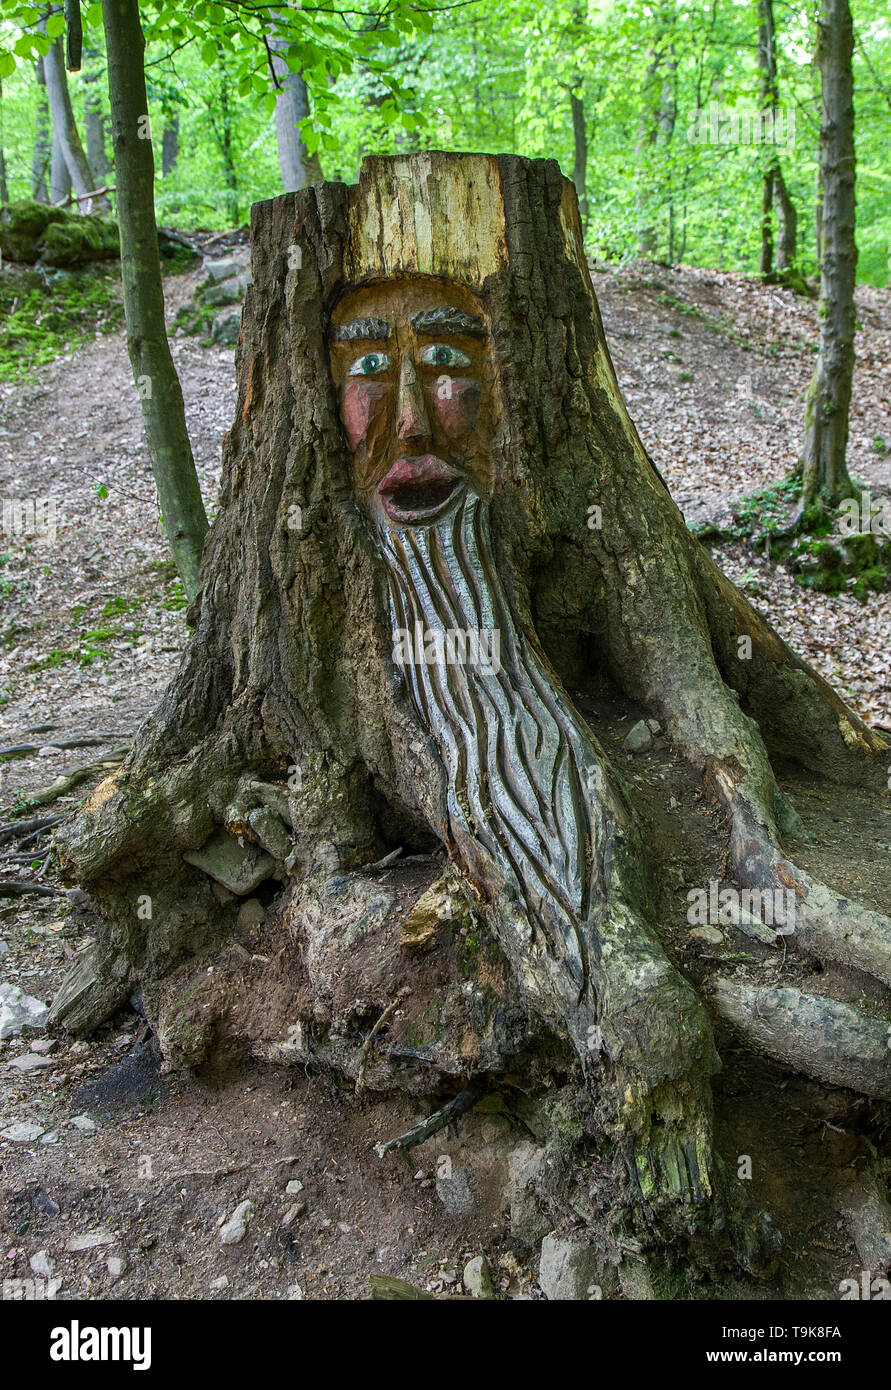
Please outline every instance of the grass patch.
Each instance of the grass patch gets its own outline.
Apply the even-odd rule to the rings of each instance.
[[[36,368],[93,337],[95,333],[115,331],[122,323],[123,309],[117,273],[94,268],[90,270],[29,271],[0,274],[0,380],[27,380]]]

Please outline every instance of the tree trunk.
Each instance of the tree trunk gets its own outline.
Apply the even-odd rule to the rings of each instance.
[[[573,131],[574,151],[572,180],[576,191],[583,231],[588,222],[587,169],[588,146],[584,104],[581,96],[571,93],[570,97]]]
[[[816,370],[807,395],[802,467],[804,507],[818,500],[829,507],[857,493],[847,471],[846,456],[854,363],[855,314],[854,296],[856,277],[854,108],[853,101],[853,27],[848,0],[824,0],[819,25],[818,55],[822,90],[822,113],[820,147],[822,198],[821,239],[820,344]]]
[[[141,401],[145,431],[168,542],[187,596],[195,596],[207,522],[186,426],[182,392],[170,352],[165,325],[163,292],[153,196],[154,168],[143,63],[144,45],[137,0],[103,0],[103,18],[106,40],[124,300],[129,355],[136,387]]]
[[[40,57],[35,66],[35,74],[38,87],[35,120],[35,130],[31,178],[31,197],[39,201],[52,201],[48,191],[48,179],[52,154],[52,135],[43,69],[43,61]]]
[[[107,181],[111,168],[106,149],[105,116],[102,107],[100,86],[102,71],[99,51],[89,47],[86,52],[87,69],[84,74],[84,124],[87,146],[87,158],[92,175],[101,185]]]
[[[71,189],[71,179],[61,138],[53,125],[52,135],[50,173],[50,203],[57,205],[66,203],[70,197]]]
[[[775,270],[780,274],[791,271],[795,265],[797,234],[797,213],[785,183],[775,140],[776,119],[779,108],[779,95],[776,58],[776,33],[772,0],[760,0],[759,6],[761,18],[758,40],[758,58],[762,76],[761,104],[762,114],[769,116],[772,139],[768,150],[767,163],[763,176],[760,272],[766,279],[774,274],[772,212],[776,206],[780,227]]]
[[[282,55],[289,47],[290,39],[273,27],[268,37],[269,46],[273,53],[272,67],[279,87],[276,100],[275,121],[279,161],[283,186],[286,192],[298,191],[310,183],[321,181],[322,173],[317,154],[309,155],[300,134],[301,123],[309,116],[309,100],[306,85],[302,74],[292,71]],[[273,26],[280,17],[273,16]]]
[[[173,172],[177,164],[179,149],[179,114],[170,117],[164,129],[162,139],[162,175],[166,177]]]
[[[604,1235],[731,1245],[748,1268],[769,1264],[775,1240],[714,1152],[710,1078],[718,1065],[707,1000],[671,961],[653,894],[667,875],[658,846],[633,811],[612,720],[595,702],[609,682],[622,715],[658,719],[673,750],[702,776],[723,813],[724,865],[747,890],[793,893],[797,947],[891,982],[891,922],[815,881],[788,859],[780,841],[796,820],[775,779],[768,752],[883,794],[890,749],[781,641],[691,535],[632,424],[616,380],[586,264],[575,192],[553,161],[436,153],[364,161],[359,185],[319,184],[253,207],[251,284],[244,304],[236,417],[225,443],[220,508],[206,545],[192,639],[179,671],[121,771],[100,785],[60,841],[64,866],[98,904],[95,941],[53,1003],[52,1020],[89,1032],[138,987],[169,1067],[197,1066],[240,1049],[280,1065],[320,1066],[376,1091],[453,1096],[459,1109],[487,1088],[513,1087],[545,1107],[554,1160],[552,1199]],[[779,1026],[753,1030],[752,1045],[809,1066]],[[731,1011],[732,976],[714,1009]],[[732,1014],[743,1032],[753,1005]],[[870,1087],[886,1085],[875,1058]]]
[[[83,149],[70,98],[65,67],[63,40],[59,38],[53,42],[43,60],[43,66],[55,140],[57,138],[80,212],[89,213],[93,207],[108,210],[108,199],[103,195],[91,200],[86,197],[98,187]]]
[[[3,138],[3,123],[2,119],[3,109],[3,96],[2,81],[0,81],[0,204],[9,203],[9,191],[7,177],[7,171]]]

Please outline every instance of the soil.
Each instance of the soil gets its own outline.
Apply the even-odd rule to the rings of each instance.
[[[376,1157],[372,1145],[409,1129],[432,1109],[425,1100],[362,1095],[323,1072],[256,1063],[201,1076],[164,1073],[143,1019],[131,1005],[87,1042],[60,1037],[45,1066],[22,1074],[9,1065],[28,1051],[32,1037],[0,1043],[0,1129],[30,1119],[45,1132],[28,1144],[0,1141],[0,1244],[4,1278],[32,1277],[28,1261],[44,1250],[61,1282],[57,1298],[363,1298],[372,1273],[395,1275],[442,1295],[459,1293],[463,1261],[484,1251],[499,1290],[511,1298],[538,1298],[536,1253],[514,1242],[501,1193],[484,1190],[467,1214],[448,1210],[435,1186],[440,1159],[528,1135],[499,1105],[482,1107],[406,1156]],[[26,797],[62,773],[125,744],[165,688],[187,637],[181,592],[166,553],[123,335],[106,333],[34,372],[32,381],[0,384],[0,469],[4,498],[58,498],[57,537],[4,535],[0,742],[37,744],[36,752],[0,762],[2,820],[22,813]],[[613,355],[632,416],[688,520],[726,521],[735,498],[782,479],[796,459],[803,393],[814,363],[815,305],[790,293],[726,274],[640,264],[593,274]],[[786,1242],[779,1271],[767,1284],[733,1275],[688,1291],[695,1298],[838,1298],[840,1280],[858,1276],[861,1261],[834,1194],[877,1144],[887,1150],[889,1109],[767,1063],[719,1032],[723,1070],[715,1081],[719,1147],[729,1167],[750,1156],[752,1197],[770,1211]],[[653,850],[656,915],[668,950],[697,985],[728,971],[833,993],[888,1015],[889,992],[725,928],[721,944],[705,945],[689,936],[687,890],[724,874],[726,827],[696,778],[659,736],[650,751],[632,757],[621,749],[625,733],[644,712],[603,699],[582,709],[622,773]],[[787,574],[736,543],[722,548],[720,561],[751,593],[778,630],[840,687],[868,721],[891,727],[891,593],[833,597],[803,592]],[[889,910],[891,898],[891,806],[783,768],[780,777],[805,823],[796,861],[851,896]],[[90,926],[75,897],[28,897],[0,901],[0,977],[48,1002]],[[878,497],[891,493],[891,456],[874,449],[874,439],[891,440],[891,295],[862,289],[850,467]],[[179,336],[173,340],[199,476],[211,512],[217,493],[221,441],[234,407],[233,352]],[[246,1199],[255,1205],[246,1238],[234,1246],[221,1243],[219,1225]],[[196,271],[166,281],[170,321],[204,277]],[[99,734],[102,745],[60,751],[52,741]],[[46,809],[67,813],[85,793],[81,786]],[[4,877],[33,877],[31,865],[3,863]],[[91,1232],[99,1243],[76,1253],[65,1244]],[[41,882],[60,886],[50,858]],[[109,1256],[125,1261],[121,1273],[109,1272]]]

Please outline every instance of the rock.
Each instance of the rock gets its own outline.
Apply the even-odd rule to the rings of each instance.
[[[37,1252],[29,1258],[29,1265],[33,1273],[42,1278],[49,1280],[54,1277],[54,1266],[46,1250],[42,1250]]]
[[[298,1195],[303,1189],[303,1184],[299,1179],[294,1179],[287,1182],[285,1190],[287,1195]]]
[[[236,345],[239,339],[241,324],[241,306],[231,306],[221,310],[213,319],[211,331],[211,336],[214,342],[225,345],[232,346]]]
[[[220,1229],[220,1242],[225,1245],[234,1245],[239,1243],[245,1238],[249,1224],[254,1214],[254,1204],[249,1200],[245,1200],[238,1205],[229,1218]]]
[[[0,956],[4,955],[9,953],[9,947],[7,943],[4,939],[0,939]]]
[[[66,1242],[66,1250],[71,1253],[78,1253],[115,1243],[116,1237],[106,1229],[100,1228],[82,1235],[70,1237]]]
[[[241,268],[240,262],[233,257],[226,257],[217,259],[205,259],[203,267],[209,278],[215,282],[224,281],[236,275]]]
[[[271,856],[251,845],[242,845],[233,837],[225,833],[217,833],[200,850],[187,852],[182,856],[186,862],[200,869],[236,895],[244,897],[251,893],[257,886],[271,875],[276,866]]]
[[[126,1271],[127,1267],[126,1261],[120,1257],[109,1257],[107,1261],[107,1270],[112,1280],[115,1281],[121,1277]]]
[[[653,735],[645,720],[641,720],[634,725],[624,739],[623,746],[626,751],[633,754],[648,750],[653,744]]]
[[[602,1298],[615,1291],[617,1280],[614,1270],[608,1266],[596,1248],[576,1239],[550,1235],[542,1241],[539,1271],[539,1284],[549,1301],[583,1301]]]
[[[215,282],[201,293],[201,299],[204,304],[212,307],[233,304],[239,304],[243,301],[247,288],[252,282],[252,278],[249,272],[243,271],[223,280]]]
[[[305,1213],[306,1209],[306,1203],[295,1203],[289,1207],[282,1219],[282,1226],[286,1228]]]
[[[248,822],[263,849],[278,860],[285,861],[293,848],[286,824],[277,811],[268,806],[262,806],[249,811]]]
[[[244,929],[259,925],[265,920],[265,909],[258,898],[249,898],[242,903],[239,909],[237,917],[237,928]]]
[[[508,1165],[507,1198],[510,1204],[511,1233],[516,1240],[527,1246],[533,1246],[540,1242],[551,1228],[551,1223],[534,1192],[532,1185],[540,1175],[545,1159],[545,1148],[529,1143],[521,1143],[509,1154]]]
[[[468,1293],[475,1298],[490,1299],[494,1297],[494,1288],[489,1263],[484,1255],[477,1255],[467,1262],[463,1270],[463,1284]]]
[[[33,1142],[40,1138],[45,1132],[44,1127],[33,1122],[27,1121],[20,1121],[12,1124],[0,1132],[0,1139],[5,1139],[11,1142]]]
[[[304,1296],[302,1288],[298,1283],[291,1284],[287,1291],[287,1299],[290,1301],[299,1301],[303,1300]]]
[[[42,1029],[46,1024],[48,1009],[43,1002],[27,994],[17,985],[5,983],[0,986],[0,1041],[18,1035],[27,1027]]]
[[[659,735],[661,732],[661,726],[658,720],[649,717],[646,721],[647,726],[651,733],[655,736]]]
[[[85,1134],[90,1134],[96,1131],[96,1123],[91,1117],[86,1114],[80,1114],[69,1119],[69,1124]]]
[[[41,1190],[32,1198],[32,1205],[34,1209],[43,1213],[49,1217],[54,1218],[60,1214],[60,1207],[45,1191]]]
[[[209,1285],[211,1291],[220,1291],[228,1288],[229,1284],[228,1276],[222,1275],[211,1282],[210,1287]]]
[[[46,1132],[41,1136],[39,1141],[42,1146],[54,1145],[60,1142],[59,1136],[56,1130]]]
[[[41,1055],[46,1055],[55,1051],[58,1049],[58,1041],[53,1038],[45,1038],[33,1041],[30,1046],[31,1052]]]
[[[887,1275],[891,1268],[891,1207],[876,1181],[867,1177],[856,1179],[840,1192],[838,1199],[838,1208],[846,1218],[864,1269],[868,1269],[874,1274]]]
[[[692,929],[689,933],[690,937],[711,945],[718,945],[723,944],[724,938],[722,934],[717,928],[707,925]]]
[[[8,1066],[22,1073],[27,1073],[56,1065],[56,1059],[46,1057],[30,1052],[8,1062]]]
[[[436,1179],[436,1193],[450,1215],[462,1215],[471,1212],[474,1208],[474,1200],[466,1174],[462,1172],[456,1172],[451,1177]]]
[[[431,943],[441,924],[454,921],[462,915],[461,908],[467,906],[458,902],[446,876],[440,876],[415,902],[403,921],[400,943],[401,948],[421,948]]]

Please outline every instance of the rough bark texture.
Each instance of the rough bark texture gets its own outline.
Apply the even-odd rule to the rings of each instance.
[[[741,884],[795,890],[800,944],[891,979],[891,924],[807,878],[783,853],[780,836],[795,821],[774,780],[768,748],[840,780],[883,787],[889,748],[784,644],[693,539],[631,422],[617,384],[584,256],[575,193],[554,162],[434,153],[365,161],[359,185],[321,184],[253,207],[252,270],[237,357],[239,405],[225,448],[219,515],[205,545],[201,591],[189,612],[195,631],[181,668],[122,771],[100,784],[63,840],[64,861],[102,911],[96,949],[79,964],[54,1005],[53,1018],[88,1031],[138,986],[170,1066],[199,1065],[217,1050],[247,1045],[257,1057],[329,1066],[369,1086],[431,1094],[451,1077],[455,1092],[486,1078],[523,1077],[523,1087],[560,1077],[573,1086],[580,1133],[598,1134],[616,1195],[611,1219],[690,1233],[730,1232],[741,1261],[762,1261],[770,1237],[732,1198],[712,1146],[709,1077],[718,1064],[705,1005],[663,953],[650,916],[646,852],[618,777],[566,693],[609,680],[661,721],[678,751],[703,774],[728,815],[728,857]],[[520,679],[547,687],[547,706],[588,767],[584,788],[575,784],[569,814],[590,827],[588,895],[576,920],[586,966],[580,975],[548,934],[545,911],[524,906],[450,794],[446,765],[395,662],[387,573],[359,497],[329,353],[328,326],[344,291],[370,293],[379,284],[462,286],[485,310],[495,376],[488,509],[497,601],[514,616]],[[242,901],[253,892],[263,896],[276,945],[253,967]],[[386,1055],[369,1048],[370,1029],[388,1009],[397,1040]],[[377,860],[402,845],[406,863],[382,885]],[[455,923],[457,948],[433,943],[433,921]],[[413,387],[407,367],[399,407],[406,419]],[[740,636],[751,638],[752,659],[740,659]],[[589,527],[591,502],[600,507],[600,528]]]
[[[31,194],[34,199],[45,202],[49,199],[48,188],[52,143],[52,137],[45,81],[43,74],[43,59],[39,58],[35,66],[35,76],[38,88],[35,118],[35,130],[31,177]]]
[[[818,497],[829,506],[856,493],[845,465],[854,361],[855,312],[854,297],[857,252],[855,238],[855,165],[852,55],[853,51],[853,26],[848,0],[824,0],[819,25],[818,55],[822,89],[822,114],[820,144],[820,170],[822,191],[821,240],[820,349],[814,377],[808,392],[805,435],[802,458],[804,503],[807,507]]]
[[[295,193],[310,183],[321,181],[322,175],[318,155],[309,155],[300,134],[301,123],[309,116],[309,100],[305,81],[300,73],[292,71],[282,55],[289,48],[289,39],[273,29],[268,39],[270,49],[273,54],[272,65],[278,88],[276,96],[275,123],[279,161],[284,191]]]
[[[207,522],[187,432],[181,388],[171,356],[165,326],[162,282],[153,196],[154,162],[147,124],[148,112],[143,63],[144,43],[136,0],[104,0],[103,15],[106,38],[124,298],[128,346],[135,384],[141,401],[147,441],[168,541],[188,597],[195,593]]]

